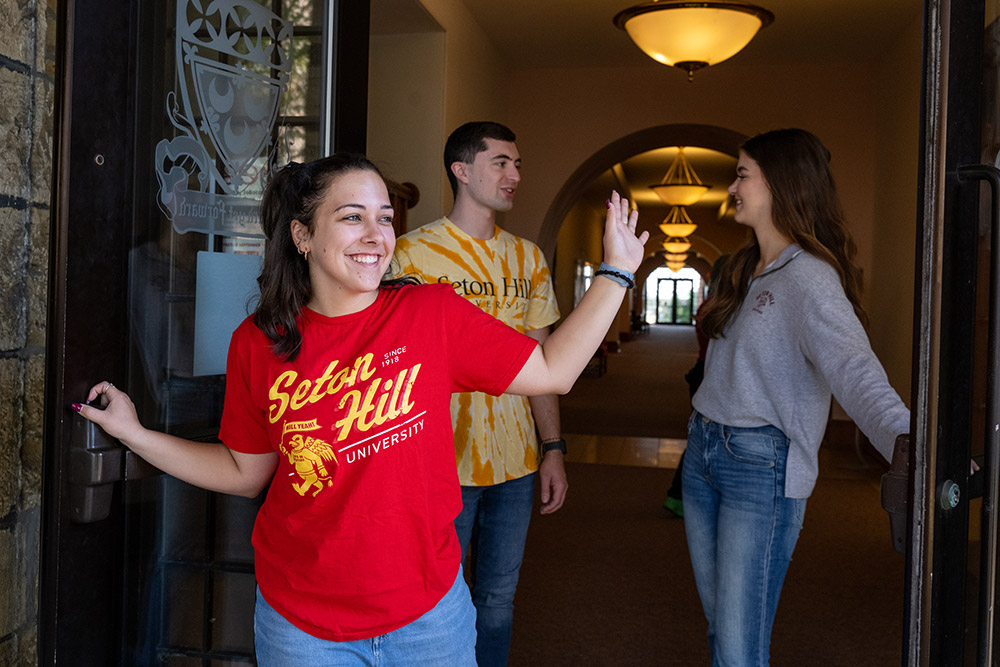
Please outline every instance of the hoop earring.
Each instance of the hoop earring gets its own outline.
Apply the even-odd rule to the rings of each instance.
[[[310,252],[307,248],[304,252],[303,250],[304,259],[306,262],[307,264],[308,262],[309,252]]]

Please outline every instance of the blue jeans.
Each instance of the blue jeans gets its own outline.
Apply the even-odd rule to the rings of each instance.
[[[260,667],[324,666],[393,667],[475,667],[475,612],[460,568],[453,586],[434,608],[409,624],[388,633],[367,639],[339,642],[321,639],[300,630],[275,611],[264,599],[258,588],[254,621],[254,628],[257,663]]]
[[[708,624],[708,637],[715,667],[768,666],[770,636],[781,588],[802,524],[807,500],[784,497],[788,438],[774,426],[751,428],[730,427],[711,421],[696,412],[691,416],[683,475],[684,524],[696,583]]]
[[[462,486],[463,509],[455,521],[456,530],[462,549],[463,563],[471,542],[471,554],[469,568],[472,599],[476,609],[476,655],[479,667],[501,667],[507,664],[513,621],[513,603],[533,504],[536,473],[491,486]]]

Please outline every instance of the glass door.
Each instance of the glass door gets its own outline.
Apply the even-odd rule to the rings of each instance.
[[[673,322],[675,292],[674,288],[675,284],[673,279],[658,279],[656,287],[656,313],[655,324],[668,324]]]
[[[692,324],[692,309],[694,293],[694,285],[692,279],[658,278],[656,284],[656,311],[655,324]]]
[[[59,106],[58,199],[54,212],[52,302],[49,352],[40,652],[43,664],[217,665],[254,663],[252,619],[255,584],[250,536],[259,501],[207,493],[156,472],[67,409],[94,383],[106,378],[131,394],[144,425],[192,439],[216,439],[225,385],[225,355],[230,333],[253,308],[263,244],[257,209],[269,173],[276,165],[313,159],[336,149],[364,150],[364,103],[338,104],[336,90],[367,90],[368,3],[325,0],[174,0],[119,2],[61,2],[64,52]]]
[[[675,285],[674,312],[674,323],[681,324],[692,324],[694,291],[694,285],[692,280],[684,279],[676,281]]]

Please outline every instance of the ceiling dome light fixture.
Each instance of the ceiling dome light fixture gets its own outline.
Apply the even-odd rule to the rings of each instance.
[[[694,2],[679,0],[654,0],[620,11],[613,19],[615,26],[625,30],[638,47],[656,61],[688,71],[688,81],[693,81],[693,74],[696,70],[722,62],[742,50],[753,38],[759,30],[773,22],[774,14],[758,6],[738,1]]]
[[[660,230],[668,237],[685,238],[691,235],[697,228],[697,224],[693,223],[687,213],[683,206],[674,206],[663,221],[659,226]]]
[[[686,262],[679,262],[667,261],[665,263],[668,269],[676,273],[682,270],[686,266]]]
[[[691,247],[691,242],[683,238],[669,238],[663,242],[663,247],[666,252],[674,254],[683,253],[687,252]]]
[[[672,206],[690,206],[701,199],[711,186],[704,185],[695,172],[684,152],[685,147],[680,146],[675,159],[668,169],[660,184],[649,186],[660,198],[665,203]]]

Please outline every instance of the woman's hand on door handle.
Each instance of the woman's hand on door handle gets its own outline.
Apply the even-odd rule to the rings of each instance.
[[[247,454],[231,450],[220,442],[196,442],[142,427],[134,406],[127,394],[106,381],[94,385],[89,391],[86,404],[75,403],[71,406],[85,418],[90,420],[152,465],[164,472],[196,486],[213,491],[255,498],[272,478],[277,464],[277,453]]]
[[[85,404],[73,403],[72,408],[86,418],[94,422],[110,435],[129,447],[129,442],[144,429],[139,420],[134,406],[128,395],[117,388],[109,381],[102,381],[92,387],[88,393]]]

